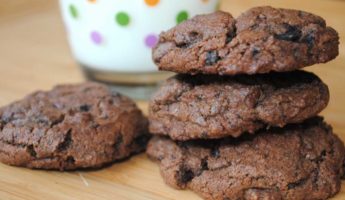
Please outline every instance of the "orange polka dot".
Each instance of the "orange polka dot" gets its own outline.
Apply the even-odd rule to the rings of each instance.
[[[210,1],[208,0],[202,0],[203,3],[208,3]]]
[[[87,0],[91,3],[96,3],[96,0]]]
[[[159,0],[145,0],[145,3],[149,6],[155,6],[161,1]]]

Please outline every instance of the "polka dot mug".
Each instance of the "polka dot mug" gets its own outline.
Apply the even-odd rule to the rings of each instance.
[[[183,21],[197,14],[211,12],[215,10],[219,2],[218,0],[60,0],[62,15],[65,23],[72,52],[79,63],[88,69],[106,72],[124,73],[128,74],[133,73],[137,74],[155,72],[157,68],[152,61],[151,54],[151,50],[157,43],[159,33],[170,28]]]

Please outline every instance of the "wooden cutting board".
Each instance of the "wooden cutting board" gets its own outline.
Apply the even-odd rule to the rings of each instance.
[[[58,9],[57,1],[37,0],[2,0],[0,4],[0,106],[20,98],[31,91],[39,89],[48,89],[59,83],[70,83],[83,81],[81,74],[69,51]],[[40,199],[44,200],[51,199],[127,199],[131,200],[148,199],[201,199],[190,191],[178,191],[165,186],[160,176],[158,167],[147,159],[144,153],[125,161],[100,170],[90,171],[63,172],[32,170],[7,166],[0,163],[0,199]],[[230,11],[235,16],[247,8],[258,5],[268,5],[301,9],[319,14],[326,19],[329,25],[337,29],[341,37],[340,54],[337,59],[329,63],[308,68],[318,74],[329,86],[331,93],[331,100],[327,109],[322,113],[328,122],[334,126],[334,130],[345,142],[345,7],[345,1],[337,0],[271,0],[267,1],[259,0],[224,0],[221,6],[223,10]],[[345,181],[341,192],[334,199],[345,199]],[[147,102],[138,102],[140,107],[146,112],[147,108]]]

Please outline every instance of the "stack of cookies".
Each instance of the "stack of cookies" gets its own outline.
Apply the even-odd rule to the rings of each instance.
[[[326,199],[334,195],[340,190],[341,180],[345,171],[345,150],[343,142],[332,132],[332,128],[317,116],[329,103],[329,89],[315,74],[298,69],[318,63],[324,63],[333,59],[338,55],[339,38],[335,30],[327,26],[321,17],[302,11],[264,7],[251,8],[235,19],[229,13],[219,12],[194,17],[161,34],[158,44],[153,51],[153,59],[160,69],[180,73],[167,80],[151,100],[149,110],[149,131],[155,135],[148,144],[147,152],[150,158],[159,163],[162,175],[166,183],[175,188],[181,189],[190,188],[205,199]]]

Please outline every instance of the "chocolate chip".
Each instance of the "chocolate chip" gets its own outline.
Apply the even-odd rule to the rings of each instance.
[[[321,154],[321,158],[322,156],[324,158],[326,155],[326,150],[322,150]]]
[[[255,46],[252,50],[252,57],[254,57],[258,54],[260,53],[260,49],[256,48]]]
[[[59,144],[57,148],[58,151],[63,151],[68,149],[68,148],[72,143],[72,138],[71,134],[72,130],[70,129],[65,136],[64,141]]]
[[[210,169],[208,167],[208,165],[207,158],[205,158],[201,160],[201,167],[202,171]]]
[[[236,30],[230,30],[227,34],[226,43],[230,43],[236,35]]]
[[[191,38],[195,38],[200,34],[198,32],[194,31],[193,31],[189,33],[189,37]]]
[[[50,127],[52,128],[52,127],[57,125],[63,122],[64,120],[64,115],[60,115],[57,119],[54,119],[51,123]],[[48,121],[47,122],[48,124]]]
[[[36,157],[37,154],[33,146],[34,145],[31,145],[27,146],[27,151],[32,157]]]
[[[181,48],[188,48],[189,46],[189,44],[184,42],[178,44],[176,44],[176,47]]]
[[[314,33],[310,33],[306,35],[302,40],[302,42],[306,43],[308,47],[308,54],[311,54],[311,51],[313,47],[315,42],[315,38],[313,34]]]
[[[120,147],[123,142],[123,138],[122,134],[119,134],[116,138],[114,145],[113,145],[115,150],[118,151],[119,151]]]
[[[81,112],[88,112],[90,110],[91,106],[86,104],[84,104],[80,106],[79,109]]]
[[[315,44],[314,43],[315,38],[313,34],[311,33],[310,33],[305,36],[307,37],[304,37],[302,41],[308,44],[308,46],[311,45]]]
[[[189,33],[187,34],[189,35],[185,36],[184,41],[181,42],[176,44],[176,47],[181,48],[188,48],[188,47],[202,39],[202,35],[200,33],[193,31]]]
[[[220,153],[218,147],[213,147],[215,148],[212,148],[210,153],[212,157],[218,158],[220,155]]]
[[[68,156],[66,160],[67,163],[74,164],[75,162],[75,160],[73,156]]]
[[[192,178],[193,180],[194,174],[190,169],[186,169],[182,168],[180,171],[180,182],[184,184],[185,183],[189,182]]]
[[[207,51],[206,58],[206,65],[213,65],[218,62],[218,61],[220,58],[218,55],[217,51],[209,51],[208,53]]]
[[[297,187],[302,186],[307,180],[307,178],[302,178],[304,179],[301,179],[295,182],[291,183],[288,184],[288,189],[293,189]]]
[[[301,38],[302,34],[301,30],[298,27],[287,24],[284,24],[285,28],[286,28],[286,32],[281,34],[276,34],[275,37],[276,39],[289,41],[296,42]]]
[[[201,39],[202,37],[203,36],[199,33],[195,31],[193,31],[189,33],[188,36],[188,42],[189,44],[194,43],[195,43]]]

